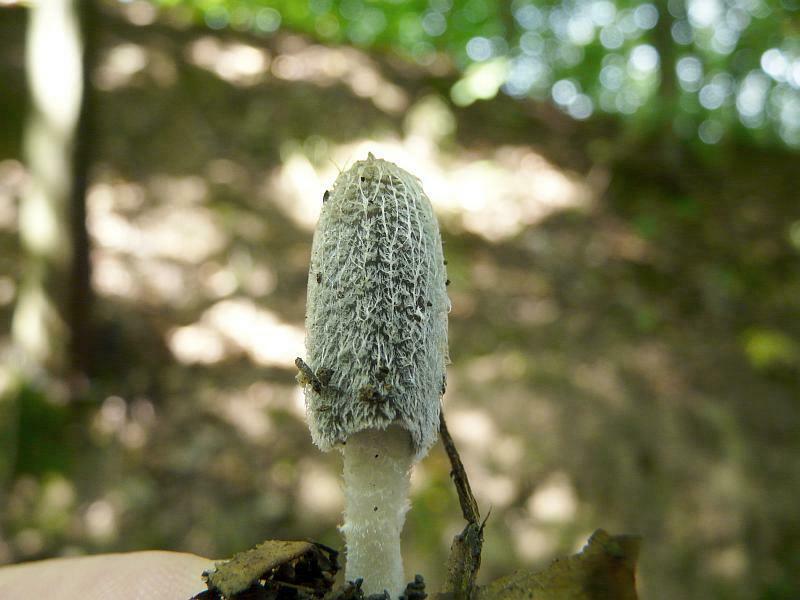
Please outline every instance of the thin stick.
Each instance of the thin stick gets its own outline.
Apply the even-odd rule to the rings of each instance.
[[[451,474],[457,491],[463,517],[468,522],[462,532],[454,537],[447,563],[447,574],[442,592],[451,595],[456,600],[471,600],[476,589],[475,583],[481,562],[484,522],[480,523],[480,515],[477,503],[472,492],[466,472],[457,450],[447,428],[443,413],[440,410],[440,433],[443,444],[451,464]]]
[[[439,431],[441,436],[442,442],[451,464],[451,473],[457,492],[462,512],[464,519],[470,523],[478,523],[480,520],[480,514],[478,506],[471,489],[467,475],[453,440],[448,430],[443,412],[444,411],[440,411],[440,424]]]

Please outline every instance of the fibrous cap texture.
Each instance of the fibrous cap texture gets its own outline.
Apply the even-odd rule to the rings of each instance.
[[[313,384],[304,379],[307,414],[313,440],[323,451],[345,442],[350,434],[369,428],[384,429],[395,423],[409,431],[417,460],[425,455],[437,438],[440,402],[448,359],[447,340],[447,314],[449,310],[441,238],[433,209],[417,178],[392,163],[370,156],[340,174],[324,203],[314,237],[308,284],[306,349],[308,365],[315,375]]]

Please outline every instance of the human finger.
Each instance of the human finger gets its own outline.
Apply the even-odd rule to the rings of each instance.
[[[39,561],[0,568],[0,597],[4,600],[37,600],[45,598],[57,598],[61,600],[187,600],[207,588],[200,577],[203,571],[214,565],[212,560],[191,554],[161,551],[138,552],[77,557]]]

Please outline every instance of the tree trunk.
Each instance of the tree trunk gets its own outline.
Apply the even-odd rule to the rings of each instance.
[[[23,151],[29,174],[29,183],[20,202],[19,221],[20,239],[25,262],[25,270],[12,325],[12,334],[22,373],[48,376],[69,383],[82,381],[86,363],[87,309],[90,301],[88,242],[85,226],[85,194],[88,156],[85,135],[78,137],[81,129],[85,132],[88,114],[82,107],[85,96],[84,47],[81,31],[81,12],[87,9],[87,3],[80,0],[49,0],[31,4],[28,22],[26,60],[30,98],[30,112],[24,134]]]

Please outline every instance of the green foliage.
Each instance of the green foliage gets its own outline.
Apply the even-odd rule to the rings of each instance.
[[[69,412],[66,406],[53,403],[42,390],[30,385],[22,385],[16,402],[19,411],[18,444],[17,449],[16,472],[20,474],[41,475],[53,472],[66,472],[70,464],[70,453],[65,450],[70,446],[67,442]]]
[[[711,145],[737,138],[766,143],[777,142],[800,147],[800,37],[797,0],[671,0],[665,4],[634,0],[566,0],[559,2],[516,0],[508,4],[484,0],[370,0],[158,0],[164,6],[188,8],[213,29],[231,28],[269,35],[282,28],[306,33],[325,42],[389,50],[428,66],[444,53],[466,78],[453,88],[452,100],[461,105],[492,97],[499,91],[519,99],[551,100],[563,111],[578,120],[609,113],[638,128],[664,124],[680,137]]]
[[[794,340],[783,332],[769,329],[754,328],[747,331],[744,336],[743,343],[747,356],[752,365],[759,369],[768,369],[780,366],[789,366],[797,363],[800,358],[800,350]]]

